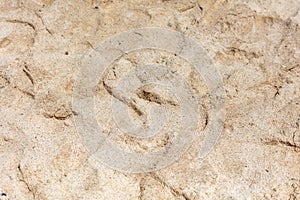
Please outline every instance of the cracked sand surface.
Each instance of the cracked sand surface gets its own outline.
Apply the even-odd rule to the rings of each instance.
[[[0,5],[0,123],[0,200],[39,199],[233,199],[300,199],[300,28],[299,0],[270,0],[262,1],[222,0],[218,1],[186,0],[151,0],[147,1],[127,0],[75,0],[71,1],[53,0],[1,0]],[[100,164],[91,157],[83,145],[73,121],[72,96],[75,81],[84,56],[101,42],[114,34],[130,29],[152,26],[179,31],[197,40],[205,49],[222,76],[226,93],[226,118],[224,130],[214,150],[203,160],[197,159],[197,152],[202,140],[201,136],[179,161],[164,169],[146,174],[130,174],[118,172]],[[118,79],[135,66],[153,62],[170,66],[184,76],[197,94],[197,99],[200,103],[203,117],[199,129],[204,129],[207,123],[206,111],[210,109],[209,92],[201,79],[186,62],[169,53],[149,50],[125,55],[109,67],[97,91],[97,111],[98,122],[104,124],[108,135],[125,149],[139,152],[150,151],[163,147],[175,135],[162,133],[154,141],[137,141],[127,136],[115,138],[109,134],[116,131],[112,121],[111,110],[108,104],[112,96],[118,96],[113,87]],[[136,94],[134,103],[118,97],[128,104],[130,116],[144,122],[143,113],[152,105],[164,106],[176,112],[176,99],[172,95],[157,88],[144,88]],[[172,121],[170,125],[176,127],[176,123]]]

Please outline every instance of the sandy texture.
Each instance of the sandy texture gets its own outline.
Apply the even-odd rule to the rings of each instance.
[[[300,199],[300,36],[300,4],[299,0],[222,0],[218,1],[186,0],[128,0],[124,1],[116,0],[0,0],[0,115],[0,200],[45,199],[177,199]],[[90,155],[84,146],[73,122],[72,97],[75,80],[80,74],[83,56],[97,47],[100,42],[117,33],[127,30],[142,27],[158,27],[181,32],[197,40],[207,52],[222,77],[226,94],[226,118],[224,128],[219,141],[212,152],[203,161],[197,157],[201,136],[179,161],[168,167],[155,172],[140,174],[123,173],[102,165]],[[146,50],[125,55],[109,67],[99,83],[97,90],[97,121],[105,125],[107,133],[114,130],[109,102],[113,94],[112,87],[131,68],[151,62],[168,65],[182,74],[198,95],[204,120],[206,109],[210,109],[209,92],[201,79],[186,62],[169,53],[153,50]],[[141,101],[142,110],[152,103],[176,110],[176,102],[172,95],[159,89],[145,88],[135,94]],[[151,151],[163,147],[172,136],[161,134],[156,141],[136,141],[124,136],[115,140],[124,149],[140,152]],[[140,114],[133,109],[128,109],[132,117],[142,119]],[[200,130],[205,129],[205,120],[200,122]]]

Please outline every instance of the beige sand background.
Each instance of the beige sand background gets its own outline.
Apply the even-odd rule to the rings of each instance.
[[[82,199],[220,199],[300,199],[300,54],[300,4],[299,0],[208,0],[125,0],[0,0],[0,181],[0,200],[8,200],[35,199],[39,200]],[[116,33],[140,27],[158,27],[181,32],[197,40],[207,52],[223,79],[226,96],[226,118],[224,128],[219,141],[212,152],[203,161],[197,157],[198,143],[194,144],[179,161],[164,169],[150,173],[140,174],[122,173],[100,164],[90,155],[82,143],[73,121],[72,110],[72,98],[74,83],[82,65],[82,59],[86,53],[97,47],[99,43]],[[209,99],[203,81],[181,60],[177,60],[166,52],[152,51],[140,51],[125,56],[108,69],[103,79],[108,85],[117,80],[111,80],[112,74],[117,73],[117,77],[123,76],[126,70],[145,62],[155,62],[172,66],[183,73],[199,96],[204,108],[209,109]],[[109,101],[112,96],[100,83],[97,95],[99,97],[98,111],[99,122],[106,125],[108,131],[112,129]],[[116,142],[125,143],[123,147],[139,151],[147,151],[164,144],[158,143],[137,143],[125,139]]]

